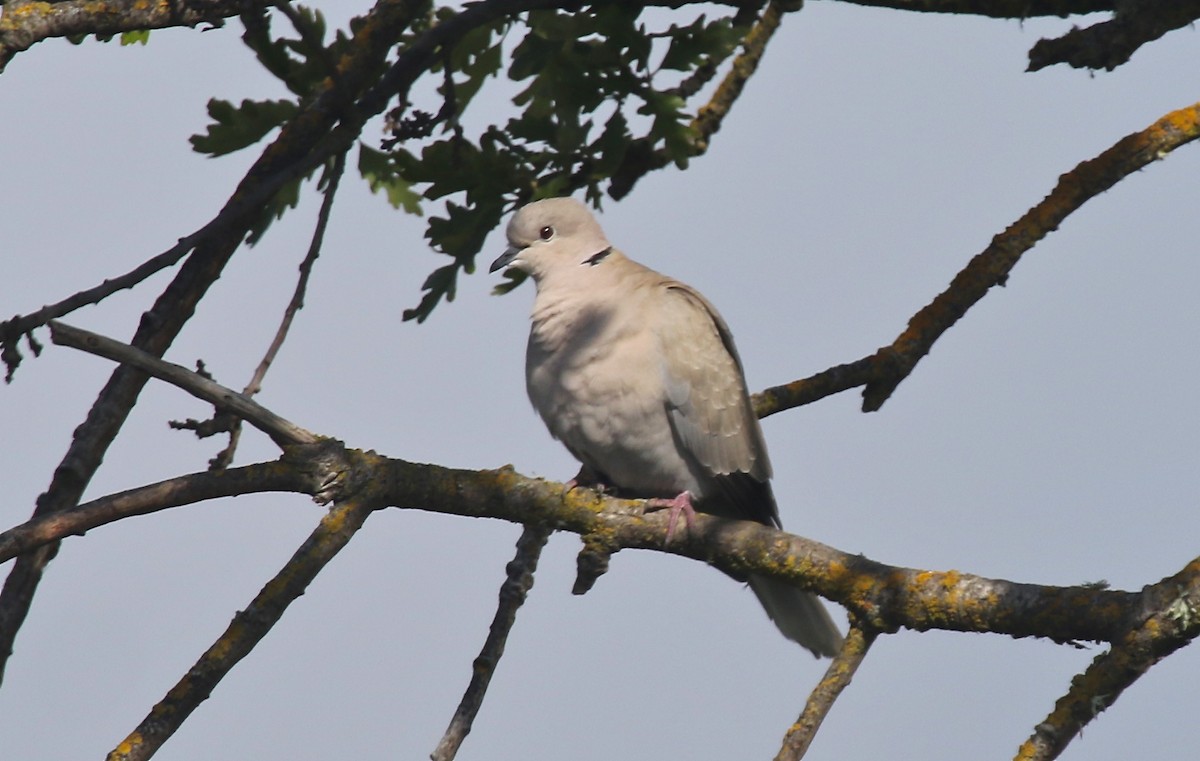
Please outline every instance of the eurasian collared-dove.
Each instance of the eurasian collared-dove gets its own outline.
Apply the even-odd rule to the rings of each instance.
[[[491,265],[491,272],[510,265],[533,277],[537,290],[527,351],[526,376],[529,398],[554,437],[561,441],[597,480],[629,497],[654,498],[685,512],[694,504],[702,512],[780,527],[777,507],[769,481],[772,473],[762,433],[748,397],[742,367],[727,326],[712,305],[694,289],[638,264],[613,248],[587,207],[572,198],[554,198],[527,204],[516,213],[507,227],[508,250]],[[820,656],[834,656],[843,639],[818,598],[772,578],[751,576],[747,581],[783,634]]]

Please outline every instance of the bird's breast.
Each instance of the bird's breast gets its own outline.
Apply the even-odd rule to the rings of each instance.
[[[610,312],[578,310],[571,321],[535,318],[527,352],[527,388],[531,401],[548,428],[576,457],[605,476],[611,485],[644,496],[672,497],[684,490],[698,491],[689,466],[678,452],[667,412],[661,357],[655,334],[644,325],[620,324]]]

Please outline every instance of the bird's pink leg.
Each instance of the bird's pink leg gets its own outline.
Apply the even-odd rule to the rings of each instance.
[[[669,509],[666,541],[668,545],[673,539],[679,516],[683,515],[686,529],[690,529],[696,513],[692,503],[692,496],[690,492],[684,491],[675,497],[670,499],[655,498],[647,500],[646,506],[654,510]]]

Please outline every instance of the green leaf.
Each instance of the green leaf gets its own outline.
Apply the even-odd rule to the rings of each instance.
[[[528,279],[528,275],[523,271],[512,268],[508,268],[502,273],[505,280],[495,285],[491,291],[492,295],[505,295],[518,287]]]
[[[135,44],[146,45],[150,37],[150,29],[136,30],[123,32],[120,36],[120,46],[126,46]]]
[[[402,177],[388,154],[370,148],[360,143],[358,167],[360,173],[367,182],[373,194],[383,189],[390,205],[394,208],[403,208],[407,213],[419,216],[423,214],[420,195],[411,189],[413,185]]]
[[[205,135],[194,135],[189,139],[195,151],[215,157],[231,153],[254,144],[298,112],[297,103],[282,100],[268,101],[243,100],[240,106],[235,107],[231,102],[212,98],[208,104],[208,113],[215,123],[208,125]]]
[[[427,237],[432,245],[441,251],[465,262],[475,256],[482,247],[484,240],[489,233],[499,225],[501,210],[500,204],[466,207],[451,202],[447,202],[447,218],[435,217],[430,218],[427,230]]]
[[[722,18],[706,24],[704,16],[700,16],[696,21],[685,27],[672,26],[668,33],[673,40],[661,64],[662,68],[683,71],[690,71],[708,58],[724,58],[738,43],[740,36],[739,31],[734,29],[729,18]]]
[[[349,39],[340,32],[328,46],[322,46],[326,31],[326,23],[322,13],[301,5],[295,5],[295,20],[305,32],[296,38],[277,37],[272,34],[272,15],[263,7],[251,7],[240,16],[245,29],[241,39],[255,54],[263,66],[293,93],[302,97],[310,95],[319,83],[331,74],[331,61],[335,61],[348,49]],[[288,31],[294,31],[288,19]]]
[[[426,292],[417,307],[404,310],[401,317],[405,321],[415,319],[421,324],[431,313],[444,295],[449,302],[453,300],[455,293],[456,280],[458,268],[457,264],[450,264],[437,269],[427,278],[422,287]]]
[[[301,180],[297,179],[286,184],[270,199],[261,207],[258,219],[251,225],[245,241],[253,247],[263,236],[273,221],[282,218],[286,211],[296,207],[298,203],[301,184]]]
[[[628,150],[632,137],[629,131],[626,119],[620,111],[616,111],[609,120],[599,138],[590,146],[589,151],[593,158],[593,171],[604,176],[610,176],[621,164]]]

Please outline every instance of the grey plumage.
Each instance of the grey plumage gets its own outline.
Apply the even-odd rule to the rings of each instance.
[[[631,497],[691,499],[699,511],[780,527],[778,512],[769,479],[773,475],[761,429],[749,401],[742,368],[730,331],[714,307],[694,289],[634,262],[612,247],[587,207],[571,198],[556,198],[531,203],[516,212],[507,229],[509,247],[490,269],[512,266],[532,275],[537,287],[527,352],[526,373],[528,396],[550,431],[602,482]],[[835,654],[842,640],[827,611],[815,596],[772,578],[750,577],[749,584],[782,632],[819,656]]]

